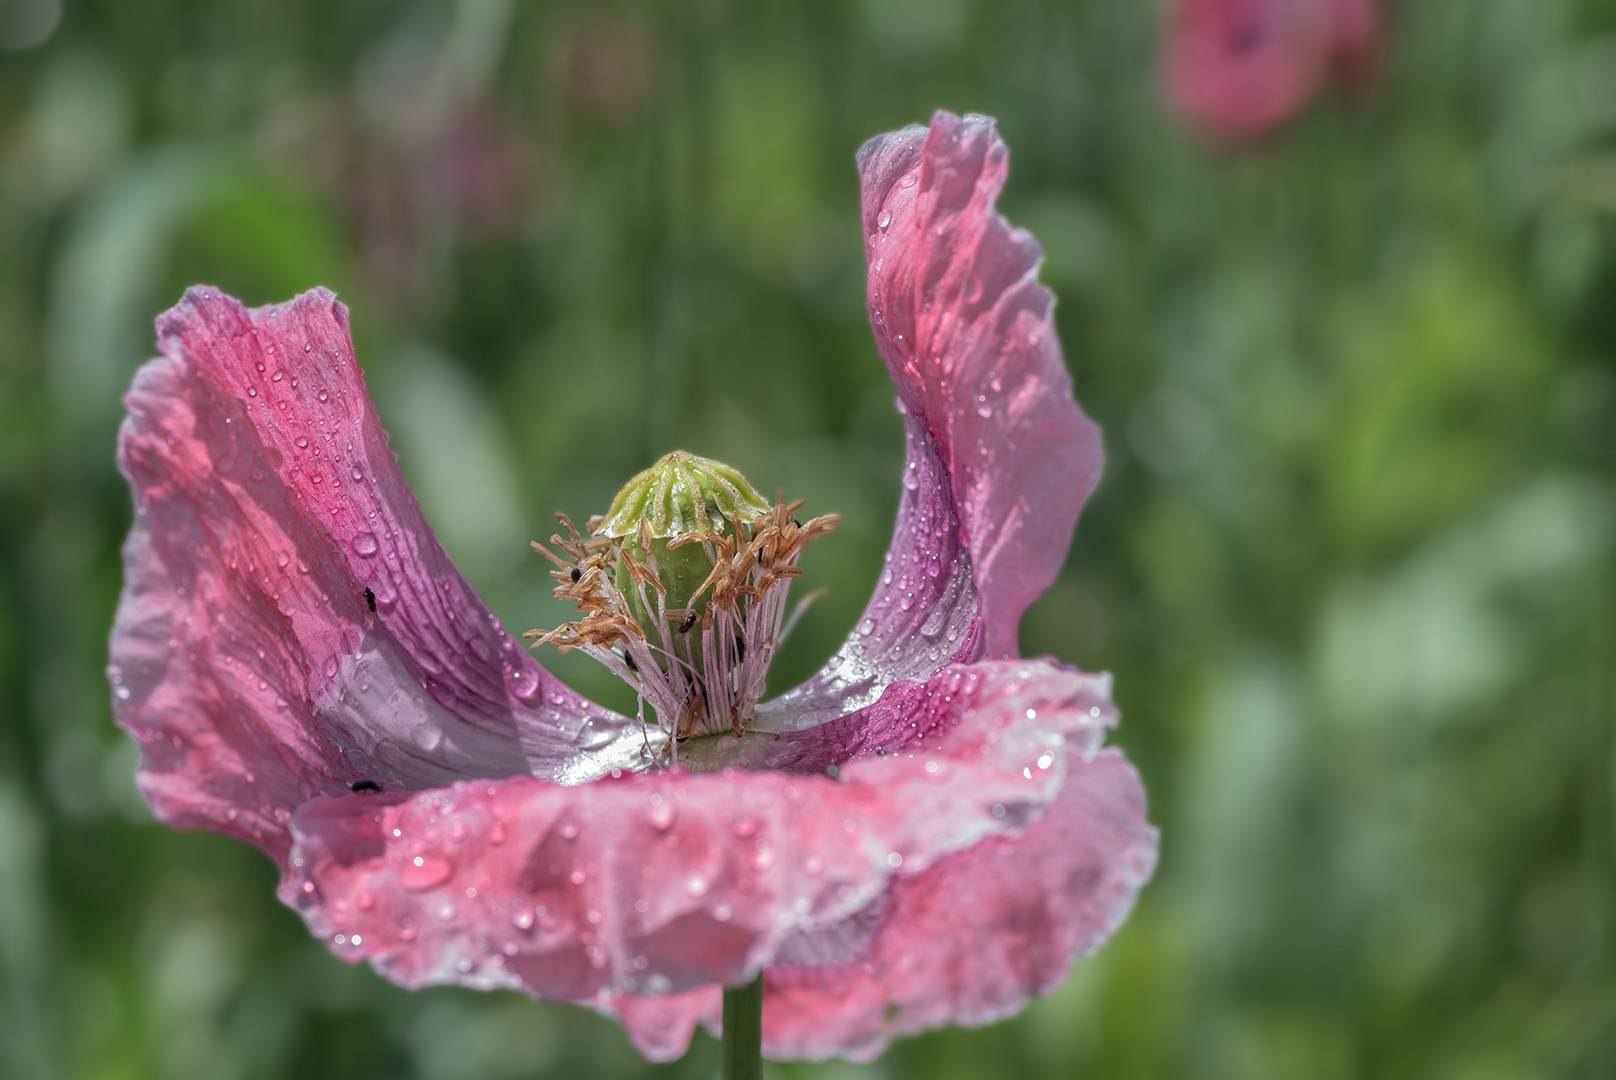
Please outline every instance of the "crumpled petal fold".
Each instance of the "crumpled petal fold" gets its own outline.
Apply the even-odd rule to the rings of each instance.
[[[637,775],[571,788],[528,777],[465,782],[425,793],[310,800],[293,819],[292,868],[282,894],[341,955],[370,960],[395,982],[412,987],[441,983],[521,989],[545,997],[608,1005],[622,995],[674,994],[712,984],[741,985],[767,966],[771,999],[812,1003],[816,1021],[765,1020],[786,1057],[877,1049],[892,1035],[955,1018],[980,1022],[1004,1014],[1062,977],[1072,956],[1100,940],[1127,910],[1154,862],[1154,841],[1137,778],[1118,754],[1098,748],[1114,717],[1106,680],[1037,660],[956,666],[930,681],[915,709],[918,737],[892,751],[848,762],[836,776],[739,771]],[[858,998],[878,1000],[873,1026],[831,1006]],[[971,902],[951,906],[951,891]]]

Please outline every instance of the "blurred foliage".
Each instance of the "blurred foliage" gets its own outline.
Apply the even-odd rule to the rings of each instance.
[[[848,630],[875,580],[896,504],[902,430],[866,325],[853,153],[865,138],[948,108],[997,115],[1015,164],[1002,210],[1039,236],[1079,397],[1106,429],[1109,463],[1060,581],[1027,616],[1024,648],[1115,673],[1125,721],[1116,738],[1144,771],[1164,840],[1162,868],[1129,923],[1058,992],[1008,1023],[905,1040],[874,1065],[778,1066],[775,1077],[1607,1077],[1616,1074],[1616,919],[1612,459],[1616,422],[1616,0],[1417,0],[1393,6],[1381,78],[1361,98],[1324,100],[1276,140],[1240,154],[1207,150],[1163,117],[1154,77],[1160,7],[1135,0],[693,0],[679,5],[320,0],[5,0],[0,13],[0,278],[0,1074],[22,1078],[710,1076],[717,1052],[705,1035],[677,1066],[646,1066],[613,1025],[579,1009],[452,990],[408,994],[331,957],[274,898],[270,863],[242,844],[155,826],[131,784],[135,747],[112,727],[102,672],[130,500],[111,463],[120,394],[151,347],[151,318],[199,280],[262,304],[326,283],[351,304],[360,355],[403,464],[449,551],[509,626],[553,625],[562,615],[526,539],[549,534],[552,509],[587,516],[654,455],[679,446],[721,458],[847,523],[809,558],[807,588],[828,586],[776,670],[776,689],[814,669]],[[573,656],[554,666],[579,688],[622,708],[621,690]]]

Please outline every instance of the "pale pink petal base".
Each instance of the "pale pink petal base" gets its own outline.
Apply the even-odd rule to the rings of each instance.
[[[783,1059],[874,1058],[893,1038],[950,1023],[975,1027],[1019,1012],[1031,996],[1052,990],[1066,980],[1072,960],[1097,948],[1123,920],[1156,865],[1157,835],[1145,820],[1145,794],[1136,772],[1116,750],[1105,750],[1090,761],[1072,760],[1062,796],[1021,836],[993,838],[945,859],[921,874],[897,878],[886,917],[869,950],[852,963],[833,967],[774,967],[765,974],[764,1046],[766,1055]]]
[[[1020,961],[989,959],[997,952],[1057,951],[1061,968],[1095,926],[1115,924],[1145,876],[1155,845],[1136,780],[1114,754],[1096,754],[1105,729],[1114,719],[1107,682],[1041,661],[954,668],[929,683],[921,709],[951,718],[899,751],[849,762],[838,777],[744,772],[637,775],[570,788],[525,777],[464,783],[418,795],[311,800],[293,819],[294,848],[282,894],[343,957],[368,960],[406,987],[438,983],[517,988],[542,996],[610,1007],[624,995],[657,995],[746,982],[767,964],[831,964],[819,978],[860,978],[859,958],[878,965],[924,917],[947,916],[924,933],[959,936],[960,950],[981,950],[980,970],[956,972],[982,989],[950,985],[945,1001],[981,1000],[969,1015],[985,1017],[1045,985],[1052,969],[1040,964],[1008,977]],[[1053,809],[1069,866],[1060,878],[1060,859],[1035,857],[1038,896],[977,896],[974,912],[928,907],[929,898],[956,886],[951,864],[994,840],[1025,844]],[[900,978],[870,1039],[942,1021],[909,1000]],[[657,1010],[650,1001],[626,1009],[654,1029],[636,1036],[649,1047],[666,1046],[694,1012]],[[1025,921],[1028,903],[1047,911],[1047,934]],[[814,994],[803,969],[791,976],[791,993]],[[785,1046],[806,1038],[787,1029],[775,1037]]]

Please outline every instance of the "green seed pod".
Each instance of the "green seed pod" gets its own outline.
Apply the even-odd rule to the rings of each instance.
[[[621,539],[623,550],[641,562],[654,557],[660,579],[666,590],[665,609],[687,609],[699,616],[706,610],[707,596],[692,602],[691,595],[707,578],[714,566],[702,543],[686,543],[670,550],[667,541],[684,536],[737,536],[737,522],[752,523],[771,508],[738,470],[719,462],[676,450],[630,480],[617,494],[607,514],[597,523],[595,534]],[[615,575],[633,617],[649,632],[656,633],[621,557]],[[643,520],[652,539],[649,552],[641,546],[639,530]]]

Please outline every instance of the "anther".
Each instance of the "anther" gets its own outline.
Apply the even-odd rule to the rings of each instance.
[[[581,618],[550,631],[530,631],[523,636],[564,649],[578,648],[613,667],[653,709],[672,746],[689,737],[729,732],[742,736],[762,695],[769,661],[790,627],[784,616],[789,581],[802,573],[796,564],[807,544],[834,529],[841,519],[833,514],[803,522],[794,516],[801,502],[768,504],[734,468],[676,451],[635,477],[618,493],[607,515],[589,518],[587,538],[564,515],[556,515],[567,534],[550,538],[562,556],[537,543],[532,546],[555,565],[556,597],[576,603]],[[647,649],[636,662],[630,649]]]

